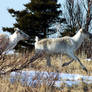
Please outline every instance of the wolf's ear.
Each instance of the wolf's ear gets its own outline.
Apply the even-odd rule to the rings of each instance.
[[[14,28],[15,33],[18,34],[19,32],[18,28]]]
[[[83,32],[83,29],[82,28],[78,31]]]
[[[18,31],[18,28],[14,28],[14,31]]]
[[[36,36],[35,39],[36,42],[40,41],[39,40],[38,36]]]

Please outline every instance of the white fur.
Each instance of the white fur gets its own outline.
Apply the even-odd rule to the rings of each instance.
[[[83,69],[87,71],[87,70],[78,58],[78,57],[75,56],[74,53],[81,45],[84,40],[84,39],[89,38],[89,35],[84,33],[82,29],[80,29],[73,37],[69,37],[67,36],[60,38],[53,38],[49,39],[49,38],[38,41],[35,43],[35,49],[36,53],[38,53],[42,51],[43,52],[44,51],[47,57],[46,56],[47,61],[47,65],[50,66],[51,66],[50,59],[50,55],[57,54],[65,54],[72,58],[72,61],[71,59],[70,63],[66,63],[63,65],[67,65],[71,63],[73,60],[77,60],[80,64]]]
[[[2,51],[3,54],[7,53],[9,50],[12,50],[17,44],[21,40],[25,40],[25,38],[28,38],[26,36],[28,36],[28,35],[25,35],[25,37],[23,36],[23,34],[20,34],[19,32],[15,31],[12,35],[8,36],[8,35],[1,34],[5,37],[2,39],[2,44],[0,44],[0,45],[3,45],[3,44],[5,40],[3,40],[4,38],[6,38],[7,41],[7,44],[5,44],[3,47],[1,46],[2,48],[0,48],[0,49],[4,49]],[[24,33],[24,34],[26,34]],[[6,37],[7,37],[7,38]],[[4,48],[3,48],[4,47]]]

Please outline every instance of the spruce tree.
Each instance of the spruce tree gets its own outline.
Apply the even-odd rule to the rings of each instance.
[[[47,35],[49,31],[48,29],[51,25],[51,24],[56,22],[59,21],[60,21],[60,16],[58,16],[62,13],[60,9],[59,9],[61,5],[59,4],[57,4],[57,0],[30,0],[30,2],[26,4],[24,4],[25,7],[26,8],[20,11],[17,11],[13,9],[8,9],[8,12],[13,16],[11,17],[15,17],[16,21],[16,23],[12,24],[15,26],[11,28],[5,27],[3,27],[4,32],[5,31],[9,31],[8,32],[12,33],[14,32],[13,28],[14,30],[14,27],[16,27],[23,31],[29,35],[30,35],[31,38],[30,41],[26,41],[26,43],[31,43],[29,44],[33,45],[35,36],[37,36],[41,38],[45,38]],[[22,43],[19,44],[24,45],[26,44],[22,42]]]

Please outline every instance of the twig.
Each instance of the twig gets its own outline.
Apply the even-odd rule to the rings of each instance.
[[[7,71],[2,72],[4,73],[1,72],[0,74],[2,75],[7,74],[11,72],[21,70],[28,67],[30,63],[34,62],[35,60],[41,57],[44,57],[45,55],[45,54],[42,50],[42,52],[37,53],[29,60],[28,60],[21,65],[20,67],[16,68],[16,66],[15,66],[11,69]]]

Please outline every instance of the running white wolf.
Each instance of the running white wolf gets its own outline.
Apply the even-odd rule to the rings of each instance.
[[[13,49],[17,44],[20,40],[25,40],[29,39],[29,36],[20,30],[16,28],[14,29],[15,31],[12,35],[0,34],[0,55],[7,53],[8,51]]]
[[[48,38],[40,40],[36,40],[39,38],[36,38],[35,47],[35,51],[36,51],[35,55],[31,58],[31,62],[32,62],[39,58],[40,57],[45,56],[47,60],[47,65],[50,66],[51,66],[50,57],[50,55],[59,54],[65,54],[69,56],[71,59],[72,57],[72,60],[68,62],[63,64],[62,66],[66,66],[70,64],[74,60],[78,61],[83,70],[85,70],[87,73],[87,69],[86,68],[81,62],[77,56],[75,56],[74,52],[79,48],[84,40],[85,39],[92,38],[92,34],[88,32],[81,28],[73,37],[66,36],[61,38]]]

